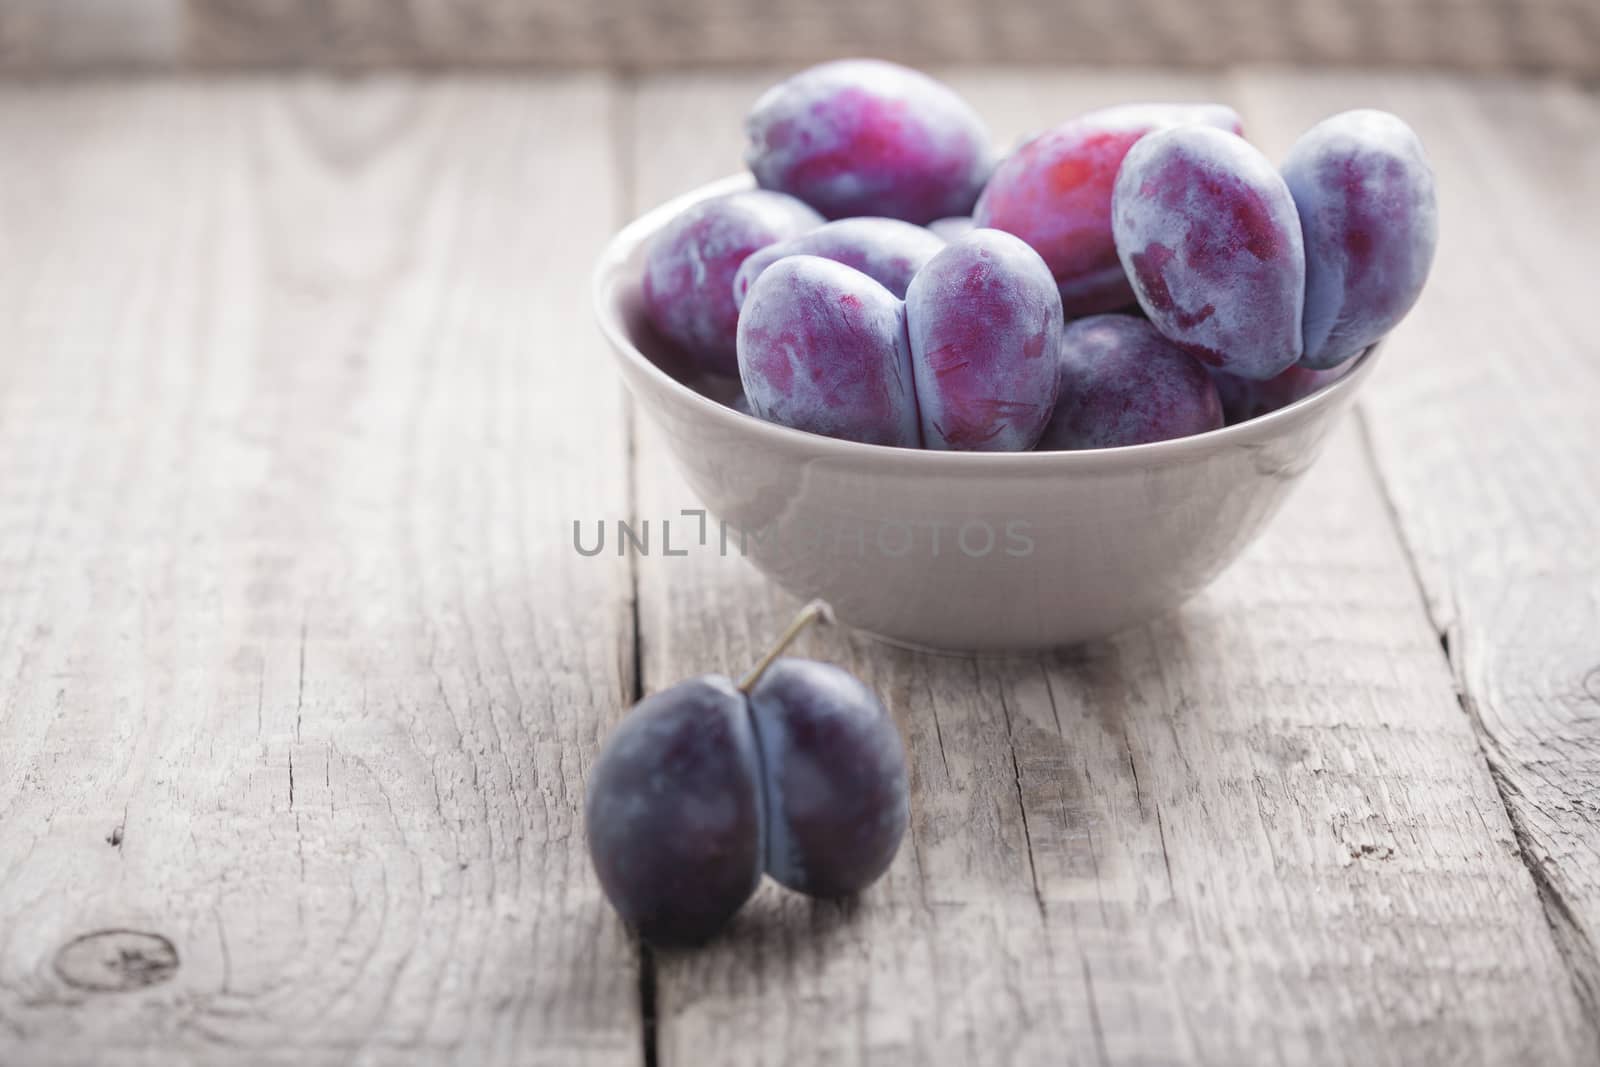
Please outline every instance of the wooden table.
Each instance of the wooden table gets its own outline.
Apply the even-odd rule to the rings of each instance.
[[[693,954],[641,952],[602,900],[587,862],[580,815],[585,776],[603,735],[641,691],[746,664],[794,606],[738,558],[578,555],[572,522],[673,516],[695,503],[626,401],[588,312],[587,273],[600,244],[631,213],[737,166],[740,114],[769,76],[116,80],[7,86],[0,107],[0,1064],[478,1064],[1593,1063],[1600,1058],[1600,564],[1600,98],[1572,83],[1244,70],[1224,77],[971,71],[951,73],[1007,139],[1096,105],[1146,97],[1233,101],[1273,156],[1312,120],[1352,105],[1389,106],[1418,127],[1440,172],[1444,233],[1434,280],[1351,417],[1280,519],[1231,571],[1179,613],[1111,640],[1050,655],[974,660],[899,652],[834,629],[802,646],[862,674],[894,710],[913,761],[913,831],[887,878],[854,903],[819,905],[765,886],[724,938]]]

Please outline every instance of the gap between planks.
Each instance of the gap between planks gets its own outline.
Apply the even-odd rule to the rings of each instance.
[[[610,79],[613,87],[611,120],[612,156],[616,161],[617,203],[621,209],[617,224],[618,228],[627,222],[636,199],[638,158],[636,152],[637,78],[619,73]],[[657,1067],[659,1060],[657,1036],[656,960],[653,948],[635,936],[631,937],[637,954],[641,1060],[644,1067]],[[638,480],[639,412],[633,397],[623,392],[623,414],[626,464],[626,496],[630,517],[641,515]],[[632,703],[637,703],[645,695],[640,614],[639,558],[629,553],[628,572],[629,576],[632,668]]]

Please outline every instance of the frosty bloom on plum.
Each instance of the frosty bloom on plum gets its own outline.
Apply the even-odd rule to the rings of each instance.
[[[721,674],[699,676],[648,696],[634,707],[607,741],[590,775],[585,804],[585,829],[594,869],[609,900],[625,921],[650,943],[695,944],[715,934],[755,891],[764,872],[794,891],[825,898],[852,895],[876,881],[892,862],[908,824],[909,787],[903,743],[892,718],[873,692],[838,666],[779,656],[805,626],[830,615],[826,604],[808,604],[771,649],[737,685]]]
[[[983,121],[952,89],[916,71],[877,60],[844,60],[805,70],[761,96],[748,115],[746,161],[761,189],[698,203],[655,238],[646,266],[646,307],[656,326],[707,373],[739,376],[736,410],[791,429],[867,445],[946,451],[1084,450],[1154,443],[1220,429],[1218,395],[1226,395],[1230,423],[1277,409],[1333,378],[1290,374],[1296,364],[1320,373],[1348,363],[1393,328],[1417,300],[1431,264],[1437,233],[1432,174],[1416,136],[1395,116],[1368,110],[1336,115],[1305,133],[1279,171],[1246,140],[1238,112],[1216,103],[1129,104],[1080,115],[1021,142],[996,163]],[[1087,316],[1112,312],[1142,316],[1149,328],[1103,323],[1095,334],[1062,353],[1062,330]],[[1258,391],[1242,382],[1280,382]]]
[[[665,432],[658,437],[713,512],[749,523],[734,551],[796,595],[827,595],[854,624],[896,640],[942,648],[1027,649],[1101,636],[1173,606],[1206,586],[1272,516],[1366,380],[1378,346],[1421,293],[1436,241],[1432,175],[1415,135],[1396,117],[1370,111],[1336,115],[1309,130],[1278,168],[1247,140],[1239,113],[1219,101],[1145,101],[1063,116],[1003,152],[952,87],[889,62],[853,59],[806,69],[758,98],[746,116],[746,176],[726,179],[647,214],[616,237],[596,278],[601,315],[635,399]],[[640,271],[658,253],[668,265],[716,264],[716,342],[695,353],[674,320],[695,303],[641,298]],[[749,250],[729,255],[708,226],[679,228],[706,201],[738,219]],[[799,206],[780,235],[727,198],[758,191]],[[1001,517],[1027,519],[1025,549],[1009,541]]]

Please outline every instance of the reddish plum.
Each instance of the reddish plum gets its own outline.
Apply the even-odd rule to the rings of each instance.
[[[740,267],[733,284],[735,302],[741,306],[751,284],[771,264],[789,255],[804,254],[817,256],[850,266],[876,280],[902,300],[913,275],[945,245],[945,241],[925,228],[896,219],[869,217],[859,217],[827,223],[802,235],[772,244],[751,254]]]
[[[1206,370],[1192,357],[1161,336],[1147,321],[1123,315],[1107,314],[1077,320],[1067,325],[1061,343],[1062,383],[1055,412],[1037,447],[1046,450],[1077,450],[1141,444],[1198,434],[1224,425],[1218,392]]]
[[[646,312],[658,330],[685,350],[704,370],[726,374],[736,373],[736,330],[739,311],[732,294],[732,281],[742,262],[754,251],[822,224],[823,220],[811,208],[792,197],[763,190],[749,190],[712,198],[691,206],[665,226],[647,249],[643,285]]]
[[[911,447],[919,445],[917,405],[906,326],[905,305],[879,283],[851,267],[815,256],[795,255],[779,260],[760,274],[746,296],[738,326],[738,363],[743,387],[754,415],[789,427],[860,442]]]
[[[1059,381],[1059,347],[1063,325],[1059,292],[1042,258],[1021,239],[994,229],[976,229],[938,253],[913,280],[907,292],[906,314],[924,445],[929,449],[983,451],[1029,450],[1033,447],[1054,409]]]
[[[746,161],[762,187],[795,195],[832,219],[862,215],[885,216],[922,224],[944,216],[969,214],[992,165],[988,131],[976,112],[948,86],[909,68],[878,60],[856,59],[823,63],[781,82],[758,99],[748,117]]]
[[[1437,214],[1433,173],[1418,138],[1406,123],[1390,113],[1358,109],[1333,116],[1310,129],[1290,149],[1282,173],[1297,206],[1304,236],[1306,263],[1303,364],[1314,369],[1326,369],[1345,362],[1382,337],[1402,319],[1418,299],[1432,263],[1437,240]]]
[[[1287,186],[1271,164],[1240,137],[1208,126],[1187,125],[1150,133],[1130,148],[1116,182],[1113,199],[1113,230],[1120,259],[1149,320],[1163,335],[1212,368],[1257,381],[1273,377],[1298,360],[1302,352],[1301,319],[1305,293],[1305,259],[1298,216]]]
[[[1078,117],[1022,143],[998,164],[974,211],[976,225],[1001,229],[1020,236],[1039,252],[1058,281],[1065,313],[1071,317],[1113,310],[1133,303],[1134,296],[1117,255],[1111,224],[1112,193],[1119,167],[1132,145],[1152,130],[1188,123],[1202,123],[1237,134],[1243,131],[1238,114],[1230,108],[1213,104],[1139,104],[1107,108]]]

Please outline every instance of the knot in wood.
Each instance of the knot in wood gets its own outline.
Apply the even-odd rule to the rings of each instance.
[[[95,992],[121,992],[149,987],[170,979],[180,965],[176,948],[166,937],[152,933],[123,929],[107,929],[82,935],[68,942],[55,954],[54,967],[61,979],[75,988]]]

